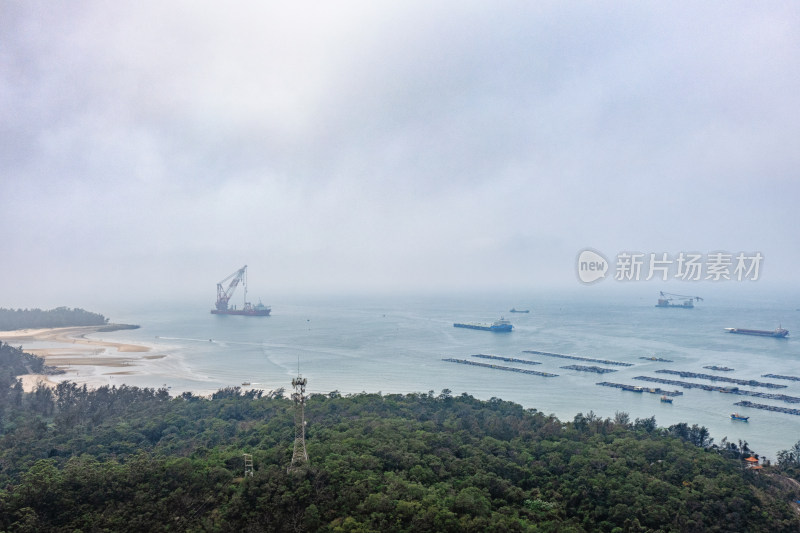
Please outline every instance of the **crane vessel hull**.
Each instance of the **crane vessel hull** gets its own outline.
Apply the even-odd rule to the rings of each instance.
[[[689,301],[678,304],[674,303],[664,300],[659,300],[655,307],[659,307],[682,308],[694,308],[694,305],[692,301]]]
[[[238,310],[234,309],[222,310],[211,310],[211,314],[222,315],[231,315],[254,316],[269,316],[272,309],[268,307],[262,310],[256,309],[244,309]]]

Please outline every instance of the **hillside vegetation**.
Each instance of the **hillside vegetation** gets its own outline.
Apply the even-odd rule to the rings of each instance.
[[[452,396],[449,392],[402,395],[361,394],[347,397],[335,393],[311,396],[306,407],[309,466],[287,473],[294,438],[293,403],[279,391],[268,393],[229,387],[206,399],[187,393],[172,399],[167,391],[123,386],[91,390],[66,381],[53,389],[41,387],[29,394],[13,384],[0,391],[0,531],[454,531],[749,531],[794,532],[800,530],[800,520],[792,502],[800,495],[796,483],[773,467],[757,472],[745,468],[740,447],[713,446],[704,429],[683,424],[659,429],[652,418],[630,422],[623,412],[613,420],[582,413],[569,422],[501,400],[480,401],[468,395]],[[244,477],[244,453],[254,456],[254,476]]]

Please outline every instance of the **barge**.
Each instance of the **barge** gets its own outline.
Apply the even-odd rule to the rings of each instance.
[[[747,335],[771,337],[776,338],[783,338],[788,337],[789,331],[779,326],[779,327],[772,331],[766,330],[758,330],[739,328],[724,328],[730,333]]]
[[[459,328],[473,329],[486,331],[499,332],[511,332],[514,326],[507,320],[501,317],[502,318],[491,324],[469,323],[454,323],[453,326]]]

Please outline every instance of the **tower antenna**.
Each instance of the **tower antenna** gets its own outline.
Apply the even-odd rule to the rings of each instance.
[[[290,472],[294,469],[298,469],[309,462],[305,444],[305,427],[306,423],[304,417],[305,389],[307,383],[307,379],[301,376],[299,369],[299,354],[298,356],[298,376],[291,381],[294,391],[292,398],[294,402],[295,428],[295,434],[293,454],[288,471]]]
[[[253,469],[253,463],[252,454],[243,454],[244,458],[244,477],[253,477],[254,470]]]

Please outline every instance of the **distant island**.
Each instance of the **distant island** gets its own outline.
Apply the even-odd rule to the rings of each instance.
[[[5,331],[24,329],[57,328],[62,327],[89,326],[103,326],[97,331],[112,331],[122,329],[135,329],[140,326],[121,324],[112,324],[104,315],[79,308],[59,307],[51,310],[33,309],[12,309],[0,308],[0,330]]]

